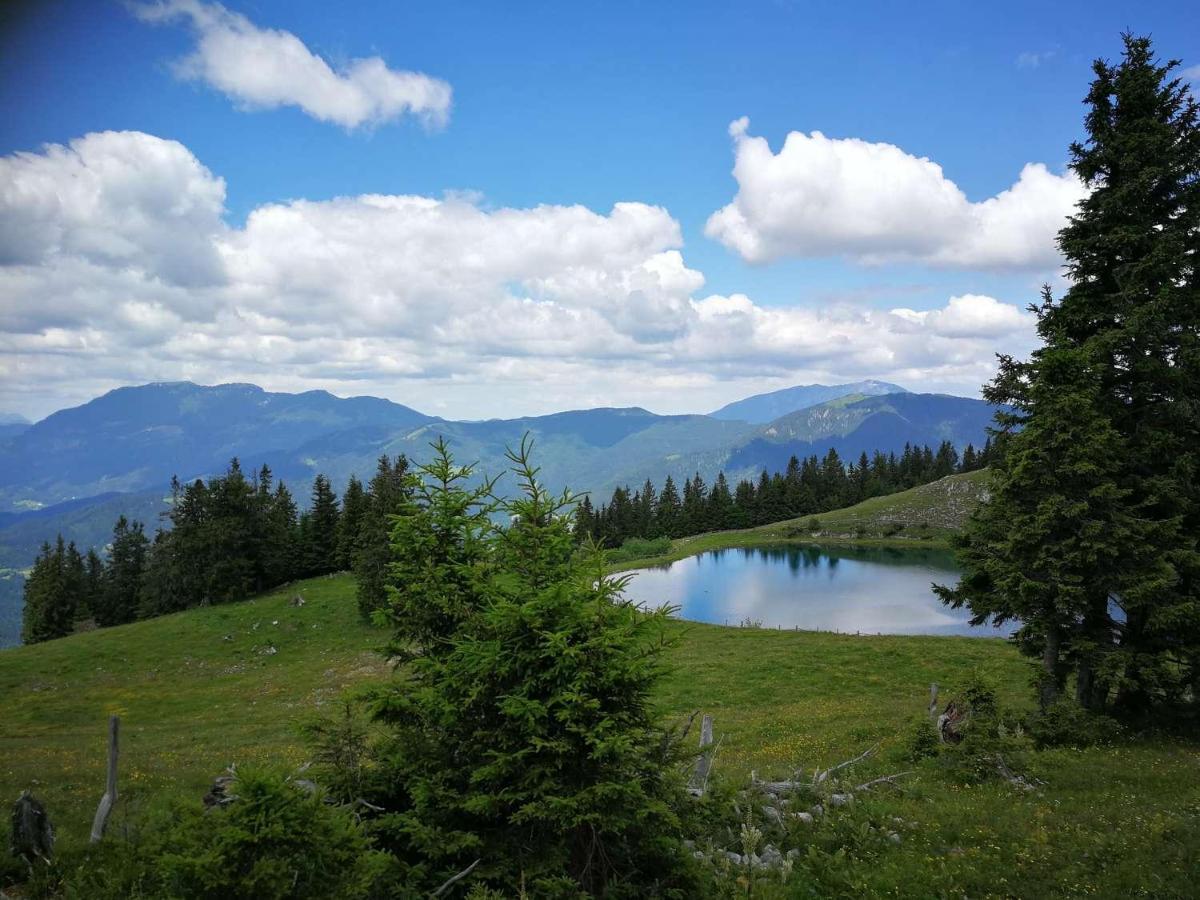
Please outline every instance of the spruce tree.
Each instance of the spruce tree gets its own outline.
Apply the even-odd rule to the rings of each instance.
[[[118,519],[114,528],[108,563],[104,572],[103,587],[94,614],[97,624],[104,627],[122,624],[133,621],[138,615],[141,586],[146,564],[148,541],[144,534],[142,523],[137,521],[129,522],[123,514]]]
[[[336,497],[327,478],[319,473],[313,482],[311,506],[303,520],[302,536],[304,569],[307,575],[313,576],[331,573],[337,570],[338,554],[338,530],[340,515]]]
[[[377,469],[367,488],[368,499],[360,527],[360,535],[354,563],[357,602],[362,616],[367,619],[377,610],[383,608],[387,599],[387,571],[391,554],[390,543],[394,517],[405,507],[412,491],[412,480],[408,473],[408,460],[401,454],[393,460],[384,454],[378,461]]]
[[[336,564],[339,571],[349,571],[353,566],[362,521],[368,501],[367,495],[361,482],[356,476],[351,475],[342,499],[342,508],[337,527],[337,541]]]
[[[988,533],[985,521],[1020,514],[1021,492],[1025,461],[1035,458],[1052,467],[1040,489],[1092,523],[1086,548],[1070,535],[1046,534],[1042,568],[1049,583],[1021,616],[1031,622],[1053,622],[1066,605],[1072,616],[1060,653],[1075,669],[1080,700],[1096,709],[1114,701],[1127,713],[1139,714],[1192,697],[1200,680],[1200,553],[1200,406],[1200,292],[1196,267],[1200,252],[1200,134],[1197,105],[1183,81],[1171,75],[1177,64],[1157,62],[1148,39],[1126,35],[1120,63],[1097,61],[1087,99],[1086,140],[1071,146],[1072,168],[1091,190],[1058,239],[1072,284],[1058,302],[1047,291],[1037,312],[1043,346],[1028,363],[1005,359],[987,397],[1014,406],[1020,433],[1001,432],[983,456],[998,474],[993,496],[964,538],[965,588],[956,596],[980,612],[1027,601],[1001,586],[1002,551],[989,563],[988,548],[1003,548],[998,536]],[[1055,456],[1057,429],[1087,435],[1108,454],[1091,449]],[[1055,397],[1056,390],[1087,399],[1079,409],[1066,409]],[[1050,653],[1046,639],[1030,633],[1027,649]],[[1088,595],[1081,608],[1074,601],[1081,589]],[[1082,369],[1070,373],[1064,359]]]
[[[672,477],[668,474],[662,490],[659,495],[655,515],[658,533],[668,537],[680,537],[680,518],[681,502],[677,487]]]
[[[53,550],[48,543],[44,543],[25,582],[22,627],[22,641],[27,644],[37,643],[67,635],[72,632],[78,596],[72,591],[70,564],[61,533]]]

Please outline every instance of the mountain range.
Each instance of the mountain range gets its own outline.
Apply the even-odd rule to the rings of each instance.
[[[380,454],[405,454],[415,462],[427,460],[432,440],[444,436],[459,462],[476,463],[481,474],[505,472],[504,452],[528,434],[535,440],[535,458],[549,487],[591,491],[601,501],[618,485],[686,478],[698,471],[710,483],[721,469],[732,480],[784,468],[789,457],[837,450],[846,460],[874,450],[899,451],[906,444],[982,444],[994,410],[983,401],[946,395],[910,393],[896,385],[869,381],[843,385],[808,385],[750,397],[706,415],[658,415],[641,408],[600,408],[513,419],[451,422],[387,400],[370,397],[339,398],[324,391],[277,394],[249,384],[202,386],[183,381],[119,388],[78,407],[61,410],[36,423],[12,422],[12,432],[0,431],[0,572],[28,567],[42,542],[60,533],[83,547],[107,544],[113,520],[121,513],[147,521],[150,532],[166,506],[171,476],[185,481],[221,473],[235,455],[247,472],[267,463],[303,503],[316,473],[328,475],[339,492],[352,473],[368,479]],[[11,607],[14,581],[0,578],[0,647],[5,643],[5,607]],[[512,486],[502,477],[501,491]]]

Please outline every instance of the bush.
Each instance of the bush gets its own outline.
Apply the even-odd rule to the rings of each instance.
[[[934,724],[927,716],[921,716],[913,719],[903,737],[904,756],[908,759],[914,761],[918,761],[936,756],[940,746],[940,741]]]
[[[1122,729],[1119,723],[1104,715],[1086,710],[1072,698],[1064,697],[1030,719],[1029,729],[1036,746],[1040,748],[1055,747],[1070,747],[1081,748],[1112,743],[1121,736]]]
[[[670,552],[672,543],[671,538],[664,536],[651,539],[632,537],[627,539],[622,543],[621,547],[607,551],[606,557],[609,562],[622,562],[631,560],[664,556]]]
[[[91,849],[64,877],[63,895],[77,898],[182,897],[269,900],[288,898],[366,898],[390,866],[387,857],[371,849],[363,830],[347,808],[327,804],[321,795],[276,772],[241,772],[229,790],[237,799],[205,812],[199,805],[178,804],[145,822],[131,841],[106,841]]]

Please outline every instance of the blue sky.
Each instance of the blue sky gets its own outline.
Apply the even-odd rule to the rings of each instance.
[[[1006,256],[920,244],[925,221],[915,215],[912,235],[835,235],[825,242],[810,197],[825,185],[804,173],[822,153],[848,167],[849,141],[895,147],[896,178],[923,177],[903,156],[928,159],[975,204],[1011,188],[1031,162],[1063,177],[1069,141],[1079,136],[1091,58],[1118,56],[1121,29],[1152,33],[1160,55],[1200,65],[1200,13],[1195,3],[927,4],[705,3],[227,3],[225,9],[253,32],[285,32],[343,76],[356,59],[376,57],[393,72],[421,72],[453,91],[443,125],[409,114],[384,114],[349,127],[291,103],[251,104],[215,82],[228,58],[208,59],[208,76],[179,71],[205,33],[196,16],[224,16],[213,4],[173,4],[163,22],[120,3],[47,1],[10,8],[0,36],[0,156],[25,162],[8,170],[9,185],[63,183],[74,164],[93,178],[108,178],[98,149],[57,160],[44,149],[105,131],[133,132],[178,144],[224,187],[219,224],[207,223],[223,271],[202,288],[157,270],[142,251],[99,252],[66,239],[4,257],[0,406],[36,416],[129,380],[252,380],[283,389],[324,386],[339,394],[375,393],[448,415],[519,414],[597,403],[699,412],[749,392],[820,377],[886,376],[918,388],[974,393],[994,350],[1024,352],[1031,346],[1028,325],[996,306],[948,305],[951,297],[979,297],[1019,309],[1057,275],[1048,254],[1014,250]],[[463,237],[488,244],[514,227],[495,218],[495,211],[582,206],[604,219],[594,253],[546,264],[529,241],[569,242],[574,225],[557,223],[523,239],[524,263],[496,248],[475,282],[454,283],[453,273],[474,266],[470,245],[450,246],[456,227],[444,222],[436,240],[412,239],[412,266],[449,272],[440,284],[393,294],[387,279],[410,280],[404,268],[344,289],[358,269],[264,277],[246,218],[265,205],[369,195],[465,199],[482,218]],[[728,126],[748,116],[745,134],[778,155],[789,132],[825,135],[775,170],[747,168],[746,179],[762,177],[759,200],[730,172],[736,155]],[[85,214],[14,202],[3,212],[15,234],[31,234],[30,217],[60,236]],[[646,293],[636,287],[646,258],[678,250],[685,272],[643,311]],[[645,238],[646,225],[617,226],[608,220],[619,201],[662,208],[679,235]],[[829,341],[843,344],[856,314],[867,346],[854,358],[812,351],[827,314],[840,321]],[[739,194],[748,199],[737,215],[769,249],[756,257],[748,242],[705,224]],[[106,211],[119,224],[171,206],[169,194],[135,210],[120,205],[133,188],[101,181]],[[879,319],[898,307],[917,314],[923,330],[882,358],[869,352],[897,331]],[[559,313],[594,337],[593,315],[614,327],[608,349],[555,337]],[[305,223],[294,252],[313,260],[333,238],[326,224]],[[525,319],[522,309],[545,324],[502,339],[481,312]],[[312,333],[324,310],[363,302],[370,294],[371,315],[329,320],[321,342]],[[497,337],[479,342],[429,318],[432,309]],[[740,356],[699,328],[719,311]],[[392,347],[383,346],[377,317],[398,309]],[[392,252],[385,240],[360,249],[368,262]],[[1036,195],[1048,205],[1067,195],[1057,182]],[[864,212],[858,194],[825,210]],[[792,328],[808,337],[808,351],[787,349]],[[721,300],[698,312],[699,300],[745,296],[753,306]],[[917,344],[955,341],[925,359]],[[123,318],[104,311],[137,296]],[[973,333],[958,320],[992,317]],[[111,276],[103,296],[79,297]]]

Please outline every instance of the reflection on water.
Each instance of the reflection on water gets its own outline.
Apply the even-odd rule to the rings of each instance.
[[[626,592],[629,597],[646,607],[677,606],[680,618],[734,626],[748,619],[763,626],[858,633],[997,636],[1010,634],[1013,628],[971,627],[965,611],[948,609],[932,594],[931,583],[954,583],[959,576],[950,552],[926,549],[861,548],[831,549],[812,546],[755,549],[745,548],[711,551],[667,565],[637,571]]]

